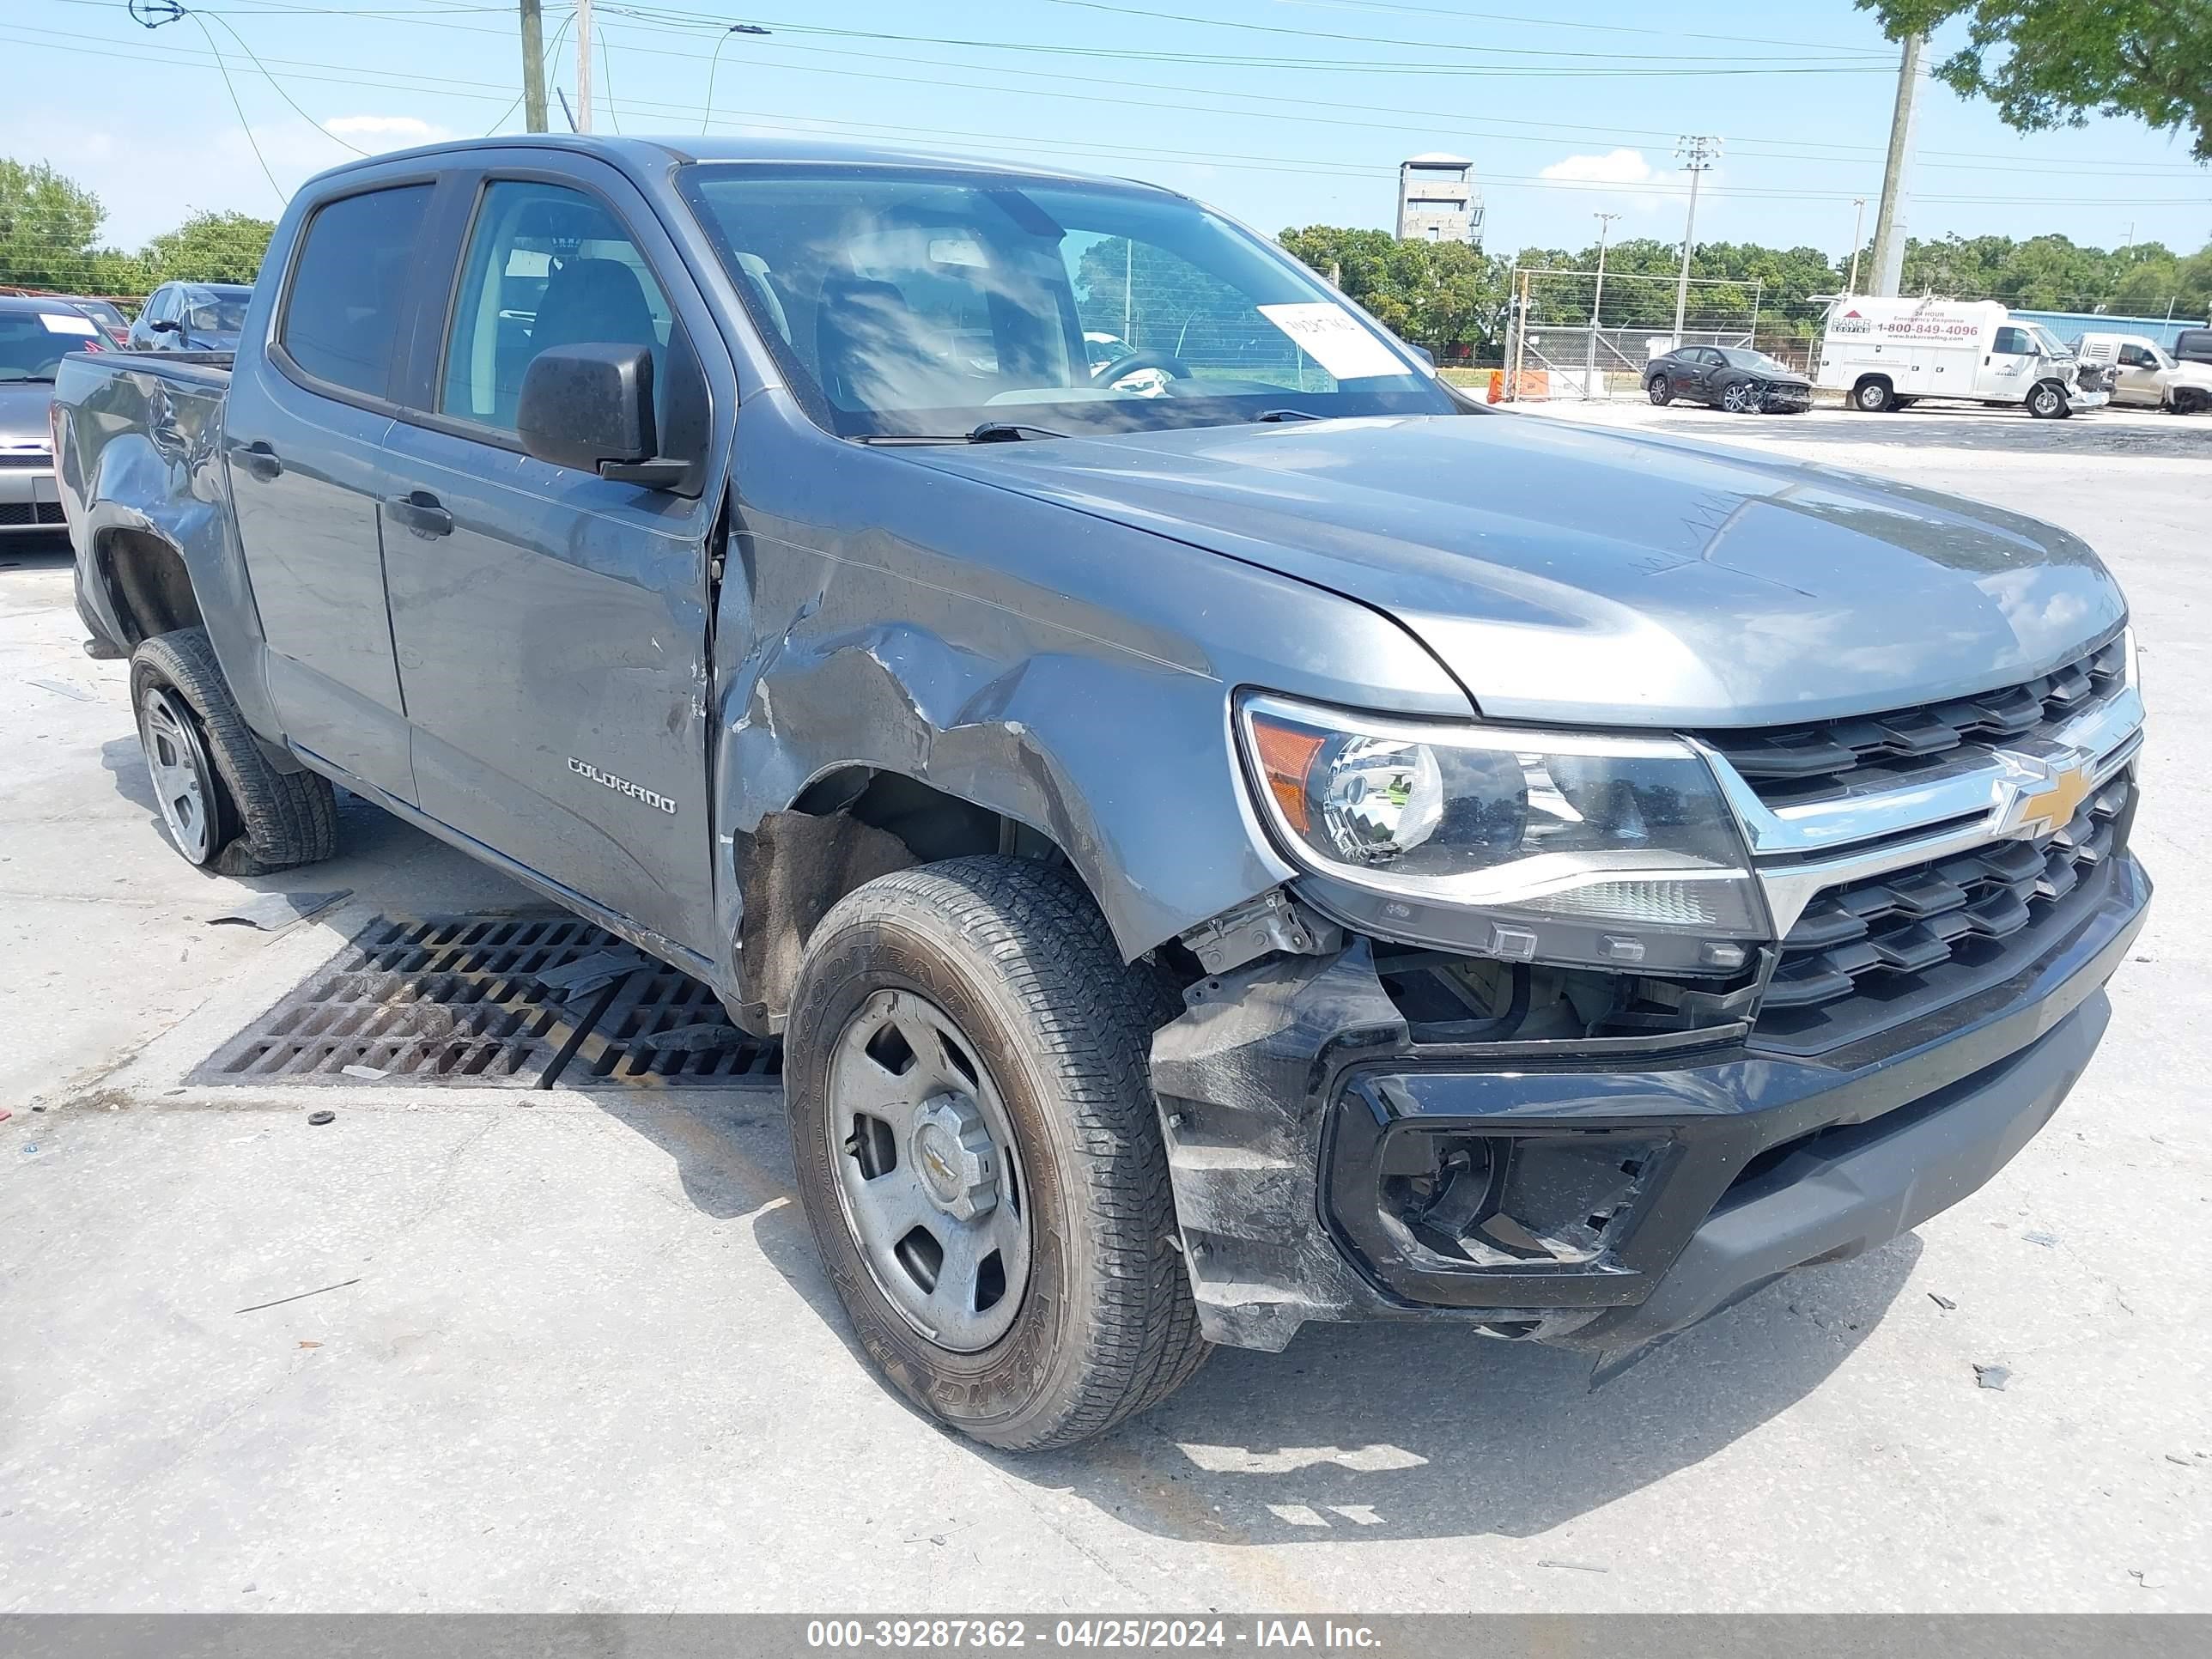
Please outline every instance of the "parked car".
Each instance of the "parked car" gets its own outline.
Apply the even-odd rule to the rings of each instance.
[[[2104,405],[2109,396],[2100,381],[2085,381],[2078,359],[2039,323],[2015,321],[2005,306],[1994,302],[1844,296],[1832,302],[1817,358],[1815,384],[1844,392],[1851,407],[1870,412],[1904,409],[1927,398],[2024,407],[2037,418],[2058,418]]]
[[[2087,334],[2076,343],[2085,362],[2100,365],[2112,377],[2112,400],[2117,404],[2166,409],[2179,414],[2195,414],[2212,408],[2212,363],[2179,362],[2146,336],[2098,332]]]
[[[129,345],[133,350],[235,351],[252,289],[243,284],[181,283],[164,283],[154,291],[130,329]]]
[[[123,311],[112,301],[97,297],[70,295],[63,297],[95,322],[110,342],[118,347],[128,347],[131,323]]]
[[[22,532],[55,534],[65,526],[56,485],[49,416],[54,380],[63,358],[71,352],[100,349],[98,326],[70,303],[56,298],[0,296],[0,544]]]
[[[1650,402],[1662,406],[1677,401],[1694,401],[1736,413],[1799,413],[1811,407],[1812,383],[1802,374],[1764,353],[1747,349],[1686,345],[1652,359],[1644,371],[1644,386]]]
[[[93,654],[129,658],[131,696],[169,836],[193,863],[261,872],[331,855],[334,781],[708,982],[745,1031],[780,1036],[796,1187],[859,1345],[923,1412],[998,1447],[1066,1445],[1165,1398],[1217,1342],[1279,1352],[1308,1321],[1425,1320],[1626,1359],[1797,1266],[1862,1252],[1973,1192],[2039,1131],[2089,1062],[2150,888],[2129,845],[2143,712],[2121,590],[2081,539],[2014,512],[1768,459],[1481,410],[1297,261],[1192,200],[1139,185],[799,141],[559,136],[470,141],[350,164],[303,186],[279,223],[234,365],[124,355],[64,360],[56,395],[63,489]],[[1119,331],[1123,308],[1084,262],[1103,243],[1172,293],[1094,374],[1085,333]]]

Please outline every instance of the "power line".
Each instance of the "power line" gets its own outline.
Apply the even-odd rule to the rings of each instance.
[[[1237,116],[1240,118],[1295,119],[1302,125],[1323,125],[1422,134],[1434,133],[1434,126],[1406,123],[1334,119],[1311,112],[1317,109],[1369,109],[1370,105],[1240,92],[1221,88],[1194,88],[1174,83],[1123,82],[1123,86],[1285,106],[1298,112],[1287,117],[1182,101],[1171,104],[1037,88],[939,80],[934,86],[1173,110]],[[789,72],[912,82],[912,69],[918,64],[961,69],[971,73],[1043,80],[1064,84],[1070,77],[1062,72],[865,52],[846,48],[786,45],[767,50],[896,64],[906,72],[892,76],[787,63],[775,64]],[[1399,113],[1429,116],[1452,125],[1455,130],[1496,142],[1542,144],[1532,130],[1617,140],[1671,137],[1668,131],[1527,121],[1504,130],[1468,122],[1462,112],[1400,109]],[[1736,146],[1736,154],[1850,166],[1850,155],[1878,156],[1881,147],[1754,137]],[[605,8],[629,18],[635,27],[687,35],[709,27],[722,33],[727,22],[711,15],[662,7],[647,9],[614,5]],[[264,9],[336,17],[392,16],[408,24],[504,37],[506,32],[435,21],[421,13],[335,11],[330,9],[301,5]],[[2121,177],[2168,171],[2203,174],[2203,168],[2192,162],[2135,163],[2075,157],[2072,161],[2086,176],[2103,176],[2105,168]],[[1996,167],[1980,167],[1932,161],[1927,164],[1961,171],[2018,171],[2041,173],[2069,170],[2057,159]],[[1988,152],[1928,151],[1925,155],[1978,158],[2009,163],[2020,158]],[[468,14],[503,9],[456,5],[443,9],[452,14]],[[690,58],[694,54],[633,46],[629,50]],[[112,0],[51,0],[52,3],[107,6]],[[1836,155],[1801,155],[1798,151],[1839,151]],[[1786,147],[1778,150],[1753,149],[1759,143]],[[1624,28],[1625,33],[1666,33]],[[1610,26],[1559,25],[1595,28]]]

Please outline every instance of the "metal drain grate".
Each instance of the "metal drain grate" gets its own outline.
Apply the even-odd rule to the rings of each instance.
[[[573,917],[471,915],[377,919],[335,957],[201,1065],[191,1080],[215,1084],[433,1085],[532,1088],[604,1080],[635,1087],[779,1082],[781,1050],[737,1032],[709,988],[662,963],[639,967],[574,994],[538,977],[603,953],[629,959],[638,953],[607,931]]]

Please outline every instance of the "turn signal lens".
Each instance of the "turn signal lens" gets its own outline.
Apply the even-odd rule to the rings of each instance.
[[[1323,733],[1255,716],[1251,726],[1254,745],[1267,787],[1285,819],[1303,836],[1311,828],[1307,780],[1313,761],[1328,738]]]

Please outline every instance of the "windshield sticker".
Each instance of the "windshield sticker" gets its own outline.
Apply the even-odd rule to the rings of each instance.
[[[98,332],[92,320],[81,316],[39,313],[40,321],[48,332],[58,334],[94,337]]]
[[[1347,313],[1332,303],[1316,302],[1258,306],[1258,311],[1339,381],[1378,376],[1406,376],[1413,372],[1407,364]]]

